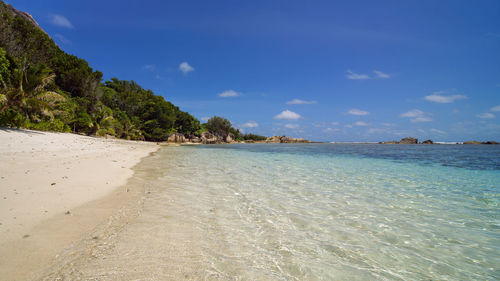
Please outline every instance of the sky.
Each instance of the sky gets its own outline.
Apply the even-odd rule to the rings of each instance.
[[[500,1],[493,0],[471,1],[300,1],[190,1],[100,1],[88,0],[60,1],[6,0],[16,8],[28,12],[64,51],[87,60],[94,69],[104,73],[104,79],[115,77],[124,80],[133,80],[202,120],[215,115],[225,117],[244,132],[268,135],[285,135],[319,141],[377,141],[396,140],[409,136],[437,141],[500,140]]]

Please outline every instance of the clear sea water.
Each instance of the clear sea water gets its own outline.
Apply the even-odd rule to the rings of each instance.
[[[115,279],[145,277],[137,271],[144,270],[153,280],[174,279],[217,280],[499,280],[500,274],[500,145],[418,145],[322,144],[235,144],[228,145],[165,147],[145,163],[149,168],[148,193],[141,215],[118,236],[114,252],[94,263],[93,277],[109,272],[116,272]],[[116,264],[121,259],[123,265],[120,273]]]
[[[203,234],[202,256],[206,274],[212,274],[216,277],[247,280],[264,279],[303,280],[356,280],[371,279],[394,280],[493,280],[500,277],[500,146],[473,145],[286,144],[228,145],[168,148],[163,151],[168,168],[158,180],[163,181],[166,193],[171,192],[180,200],[191,203],[194,227]]]

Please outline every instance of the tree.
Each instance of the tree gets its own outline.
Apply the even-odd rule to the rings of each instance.
[[[10,70],[9,72],[10,63],[7,57],[6,51],[2,48],[0,48],[0,87],[1,85],[4,89],[7,88],[7,82],[6,82],[9,76]],[[1,100],[1,96],[0,98]]]
[[[56,92],[47,89],[54,81],[55,76],[50,69],[43,65],[37,65],[32,67],[28,66],[26,59],[20,68],[14,70],[12,77],[14,81],[10,81],[13,86],[2,90],[3,105],[0,109],[0,114],[5,111],[8,107],[24,112],[27,118],[36,119],[41,115],[53,118],[50,109],[54,108],[58,103],[66,100],[64,96]]]
[[[214,116],[209,119],[205,125],[205,128],[211,133],[221,138],[224,138],[231,132],[232,126],[231,122],[227,119],[222,117]]]

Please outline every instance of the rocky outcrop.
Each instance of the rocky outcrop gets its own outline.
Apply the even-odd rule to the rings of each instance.
[[[199,137],[193,134],[187,135],[186,136],[180,133],[171,133],[168,138],[166,142],[175,143],[195,143],[210,144],[231,143],[235,141],[235,137],[233,133],[228,134],[224,139],[220,137],[208,132],[203,132]]]
[[[6,9],[13,17],[18,16],[29,22],[40,30],[46,33],[38,24],[35,20],[29,13],[22,11],[20,11],[16,9],[10,5],[6,3],[5,5]]]
[[[167,141],[169,142],[178,143],[182,143],[186,141],[186,139],[184,135],[180,133],[171,133],[168,138]]]
[[[269,137],[266,139],[266,143],[280,143],[281,141],[281,136],[271,136],[273,137]]]
[[[202,142],[201,138],[194,135],[190,135],[190,137],[189,135],[187,141],[193,143],[200,143]]]
[[[399,141],[399,144],[418,144],[418,139],[411,137],[407,137],[402,139]]]
[[[266,143],[309,143],[311,142],[302,138],[294,138],[286,136],[271,136],[273,137],[269,137],[266,139]]]
[[[201,133],[201,143],[206,144],[214,144],[221,143],[222,141],[220,138],[213,134],[208,132],[205,132]]]
[[[433,144],[433,141],[429,139],[427,140],[425,140],[421,143],[424,144]]]
[[[466,141],[462,144],[481,144],[481,142],[473,140],[471,141]]]
[[[499,142],[493,141],[489,141],[481,142],[473,140],[471,141],[466,141],[462,143],[465,144],[499,144]]]
[[[234,141],[235,139],[235,138],[234,134],[230,133],[224,138],[224,140],[226,143],[230,143]]]
[[[391,141],[379,142],[379,144],[418,144],[418,139],[411,137],[407,137],[405,138],[404,138],[399,141]],[[428,141],[430,141],[429,139]]]

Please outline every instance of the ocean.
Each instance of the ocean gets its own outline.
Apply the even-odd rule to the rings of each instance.
[[[145,280],[184,279],[195,280],[498,280],[500,274],[500,145],[388,145],[366,144],[232,144],[221,145],[165,147],[139,165],[139,171],[145,182],[147,193],[141,214],[121,230],[111,241],[114,247],[78,269],[86,278],[108,276],[107,280],[138,278]]]

